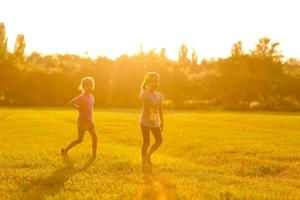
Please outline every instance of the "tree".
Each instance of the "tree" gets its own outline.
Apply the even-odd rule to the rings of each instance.
[[[5,30],[5,26],[4,23],[0,23],[0,59],[6,57],[7,53],[7,39]]]
[[[5,27],[4,23],[0,23],[0,101],[6,101],[6,94],[8,89],[11,84],[12,80],[14,79],[15,69],[16,69],[8,51],[7,50],[7,39],[6,34]]]
[[[162,59],[166,59],[167,58],[166,53],[166,49],[164,48],[163,47],[160,51],[160,56]]]
[[[279,44],[278,42],[274,42],[272,43],[270,38],[266,37],[263,37],[259,39],[259,41],[256,45],[255,49],[251,51],[251,54],[256,57],[264,59],[268,58],[276,62],[280,62],[283,56],[277,49],[277,48]]]
[[[179,50],[178,59],[178,63],[182,65],[188,64],[189,63],[188,54],[188,49],[186,45],[181,45]]]
[[[138,55],[144,55],[145,54],[143,44],[140,44],[139,48]]]
[[[207,60],[203,59],[198,65],[198,56],[194,48],[189,55],[187,45],[181,45],[178,52],[178,62],[168,59],[164,47],[157,53],[155,49],[145,52],[141,46],[140,50],[136,55],[130,56],[125,54],[114,60],[103,57],[93,59],[88,56],[82,57],[70,54],[61,55],[57,54],[44,56],[36,52],[28,56],[24,55],[26,44],[24,35],[18,35],[13,53],[8,52],[4,24],[0,24],[0,104],[19,105],[65,105],[71,97],[78,93],[77,88],[82,77],[91,76],[95,78],[96,84],[95,96],[97,100],[95,106],[122,107],[130,107],[139,105],[137,98],[144,75],[150,71],[159,72],[161,79],[161,90],[166,97],[168,106],[178,108],[221,107],[235,109],[249,108],[252,102],[259,102],[263,108],[275,109],[290,106],[289,108],[300,108],[300,60],[290,59],[285,62],[281,62],[281,54],[277,49],[279,43],[273,42],[267,38],[260,38],[253,51],[244,53],[241,40],[232,45],[231,56],[224,58],[219,58]],[[22,66],[25,70],[20,70]]]
[[[231,55],[232,57],[236,57],[240,56],[244,54],[243,51],[242,47],[242,43],[243,42],[239,41],[237,42],[232,46]]]
[[[25,40],[25,39],[24,35],[20,34],[18,34],[16,40],[14,48],[14,55],[17,60],[22,62],[23,60],[24,62],[24,53],[26,45]]]
[[[196,52],[194,48],[193,50],[192,53],[192,65],[197,65],[198,63],[198,57]]]

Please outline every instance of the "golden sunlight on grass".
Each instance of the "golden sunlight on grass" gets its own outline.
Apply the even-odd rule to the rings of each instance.
[[[62,161],[59,148],[76,135],[76,128],[74,118],[76,114],[73,110],[67,109],[43,108],[1,108],[0,113],[0,135],[1,139],[0,164],[1,189],[0,194],[0,199],[111,199],[166,199],[170,200],[177,199],[262,199],[266,197],[273,199],[294,199],[300,196],[299,183],[300,165],[299,130],[300,117],[298,113],[227,112],[166,111],[166,122],[163,145],[153,157],[154,166],[152,175],[141,174],[140,157],[141,132],[136,124],[138,116],[137,110],[95,110],[95,118],[99,139],[99,157],[91,162],[91,144],[90,136],[86,135],[83,143],[70,152],[70,160],[66,164]],[[17,127],[15,121],[19,122]]]

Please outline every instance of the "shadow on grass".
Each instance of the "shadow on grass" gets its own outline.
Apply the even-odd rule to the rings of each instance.
[[[133,199],[140,200],[138,199],[151,200],[163,200],[161,199],[168,200],[177,200],[178,198],[176,185],[175,183],[170,177],[166,176],[160,176],[152,171],[152,167],[148,168],[145,170],[144,168],[143,175],[143,183],[139,186],[136,197]]]
[[[55,196],[62,188],[63,190],[64,185],[69,179],[69,178],[78,173],[82,172],[86,170],[91,166],[94,161],[95,160],[91,159],[87,162],[86,162],[84,166],[78,169],[75,169],[72,162],[70,161],[66,161],[64,167],[60,168],[55,171],[50,175],[44,178],[39,178],[35,180],[31,181],[29,187],[24,188],[24,192],[21,199],[32,200],[40,200],[45,198],[48,196]]]
[[[171,179],[167,177],[162,177],[156,176],[150,175],[152,176],[147,176],[144,180],[143,184],[138,188],[138,191],[135,199],[138,200],[138,199],[153,200],[162,200],[160,199],[169,200],[177,200],[178,198],[175,184]]]

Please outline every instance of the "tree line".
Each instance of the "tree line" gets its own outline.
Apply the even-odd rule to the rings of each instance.
[[[266,37],[260,38],[254,48],[248,52],[244,52],[242,42],[238,41],[232,46],[231,55],[226,58],[219,58],[198,60],[198,55],[194,50],[190,50],[186,45],[181,45],[178,52],[178,60],[171,60],[166,55],[166,49],[146,51],[141,50],[132,56],[124,54],[113,60],[106,57],[100,56],[95,59],[68,54],[43,55],[37,52],[25,56],[26,41],[24,35],[19,34],[16,39],[13,52],[8,52],[6,31],[4,23],[0,23],[0,105],[33,106],[63,106],[79,92],[77,88],[82,77],[87,76],[93,76],[96,82],[95,96],[96,100],[95,105],[102,107],[135,107],[140,106],[137,97],[144,74],[149,71],[159,72],[161,79],[160,89],[165,97],[165,106],[170,108],[229,109],[290,110],[300,110],[300,61],[295,58],[284,59],[283,55],[278,49],[279,44]]]

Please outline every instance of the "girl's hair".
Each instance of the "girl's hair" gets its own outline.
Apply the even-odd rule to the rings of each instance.
[[[157,78],[159,81],[159,74],[156,72],[148,72],[145,76],[143,82],[141,86],[141,89],[144,90],[146,89],[146,85],[154,78]]]
[[[95,82],[93,78],[91,77],[85,77],[81,79],[81,84],[80,82],[79,91],[80,89],[83,93],[84,91],[84,86],[89,83],[92,83],[94,89],[95,83]]]

